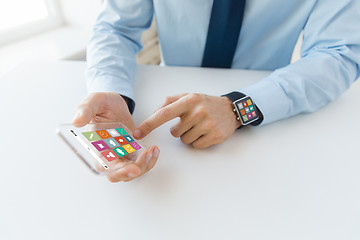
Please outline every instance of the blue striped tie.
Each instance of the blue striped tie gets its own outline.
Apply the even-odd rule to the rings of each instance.
[[[245,4],[246,0],[214,0],[210,19],[208,32],[202,64],[202,67],[231,68],[233,59],[237,45],[244,14]]]

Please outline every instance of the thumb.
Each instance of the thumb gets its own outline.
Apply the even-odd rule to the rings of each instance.
[[[72,121],[73,124],[78,126],[81,127],[89,123],[91,119],[95,114],[96,113],[93,113],[92,109],[88,107],[81,107],[80,106],[76,109],[75,114],[75,115]]]
[[[91,121],[92,117],[98,113],[97,111],[99,106],[99,102],[96,100],[96,96],[95,94],[91,94],[85,98],[82,103],[80,103],[76,109],[74,118],[73,118],[72,122],[75,126],[75,124],[80,127],[85,125],[89,123]]]

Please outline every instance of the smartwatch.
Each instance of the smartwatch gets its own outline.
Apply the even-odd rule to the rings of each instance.
[[[233,103],[233,110],[236,115],[237,121],[241,121],[242,125],[240,127],[250,124],[250,125],[255,126],[260,125],[263,120],[263,116],[261,112],[251,98],[251,97],[239,92],[232,92],[221,96],[223,96],[228,97]]]

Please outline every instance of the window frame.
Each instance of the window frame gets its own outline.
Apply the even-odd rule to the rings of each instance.
[[[58,0],[45,0],[46,6],[49,12],[49,16],[47,18],[27,23],[4,30],[0,31],[0,46],[3,45],[8,44],[12,42],[20,40],[35,34],[43,32],[47,30],[55,28],[64,24],[63,16],[60,5]]]

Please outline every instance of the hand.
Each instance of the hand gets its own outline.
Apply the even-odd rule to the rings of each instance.
[[[171,128],[171,134],[175,137],[179,137],[184,144],[192,144],[193,147],[198,148],[205,148],[215,144],[219,144],[229,138],[240,125],[240,121],[237,121],[232,109],[232,102],[226,97],[219,97],[202,94],[182,94],[166,98],[165,104],[150,117],[138,126],[138,127],[134,132],[134,138],[141,139],[155,129],[168,121],[178,117],[180,118],[180,122]]]
[[[83,126],[89,123],[116,122],[121,122],[125,125],[132,131],[133,131],[135,127],[133,119],[128,109],[128,107],[124,99],[118,94],[114,92],[100,92],[89,94],[77,107],[75,116],[72,123],[78,126]],[[112,182],[125,181],[129,181],[138,177],[144,174],[154,166],[159,156],[159,150],[156,146],[152,146],[142,152],[142,154],[136,162],[127,165],[115,172],[107,175],[108,179]]]

